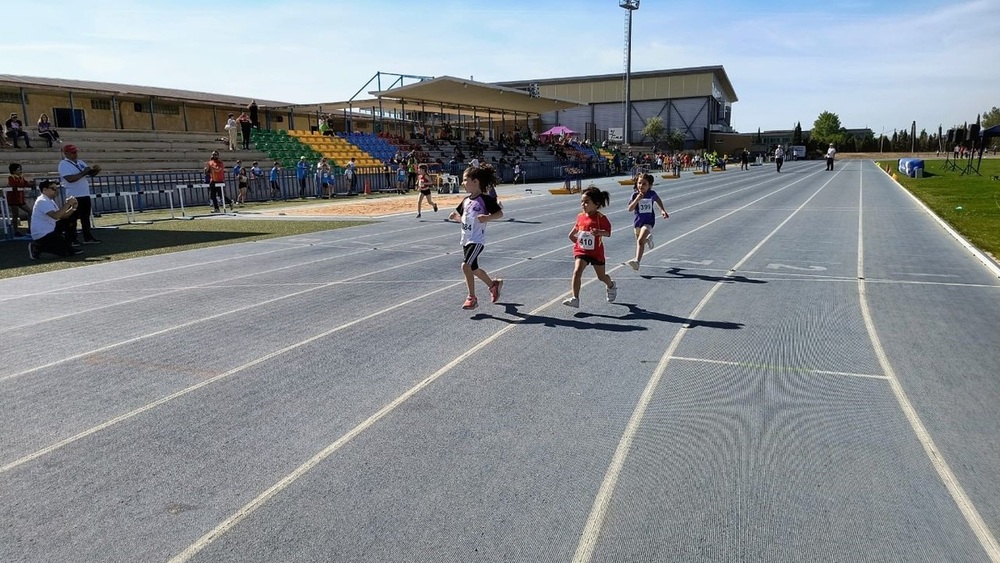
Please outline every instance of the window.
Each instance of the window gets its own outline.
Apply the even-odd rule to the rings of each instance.
[[[111,100],[105,100],[91,99],[91,109],[96,110],[104,110],[111,111]]]
[[[153,104],[154,113],[164,115],[180,115],[180,106],[175,104]],[[138,113],[149,113],[149,103],[134,102],[134,111]]]
[[[22,102],[21,95],[16,92],[0,92],[0,102],[12,103],[19,104]],[[29,97],[25,96],[24,101],[26,103],[28,103],[28,98]]]

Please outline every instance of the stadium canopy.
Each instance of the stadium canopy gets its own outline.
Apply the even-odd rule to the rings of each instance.
[[[533,96],[524,90],[446,76],[426,80],[413,84],[368,92],[373,98],[314,104],[294,105],[296,109],[322,113],[345,112],[353,115],[369,117],[374,114],[400,113],[416,111],[497,120],[538,116],[544,113],[577,107],[584,104],[577,101]]]

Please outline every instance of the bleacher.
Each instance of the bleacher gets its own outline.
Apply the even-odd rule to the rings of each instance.
[[[103,170],[101,175],[188,171],[201,170],[213,150],[219,150],[223,159],[230,167],[238,158],[247,163],[257,160],[263,164],[267,158],[267,154],[257,150],[244,150],[228,151],[228,142],[221,140],[227,135],[210,133],[80,129],[59,129],[63,145],[57,143],[52,149],[33,143],[34,149],[0,149],[0,162],[4,163],[4,171],[8,162],[17,162],[21,164],[26,175],[31,178],[53,176],[62,157],[61,148],[65,144],[74,144],[80,149],[79,158],[90,164],[100,164]]]

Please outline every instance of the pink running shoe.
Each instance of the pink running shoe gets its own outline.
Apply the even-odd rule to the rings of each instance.
[[[491,302],[496,303],[499,299],[503,284],[504,283],[502,279],[496,278],[493,283],[489,290],[491,297]]]

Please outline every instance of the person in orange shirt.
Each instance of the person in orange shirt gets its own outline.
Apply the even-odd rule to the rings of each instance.
[[[205,164],[204,171],[209,184],[209,196],[212,202],[214,212],[220,212],[219,199],[223,198],[223,204],[225,204],[225,198],[223,191],[225,176],[225,166],[219,155],[219,151],[213,151],[210,160]]]
[[[32,208],[27,204],[25,195],[27,191],[31,190],[34,185],[34,183],[26,179],[22,173],[22,166],[18,163],[14,162],[9,164],[9,169],[8,186],[10,190],[6,192],[6,196],[7,202],[11,216],[11,224],[15,236],[20,237],[29,236],[19,231],[20,219],[30,219]]]

